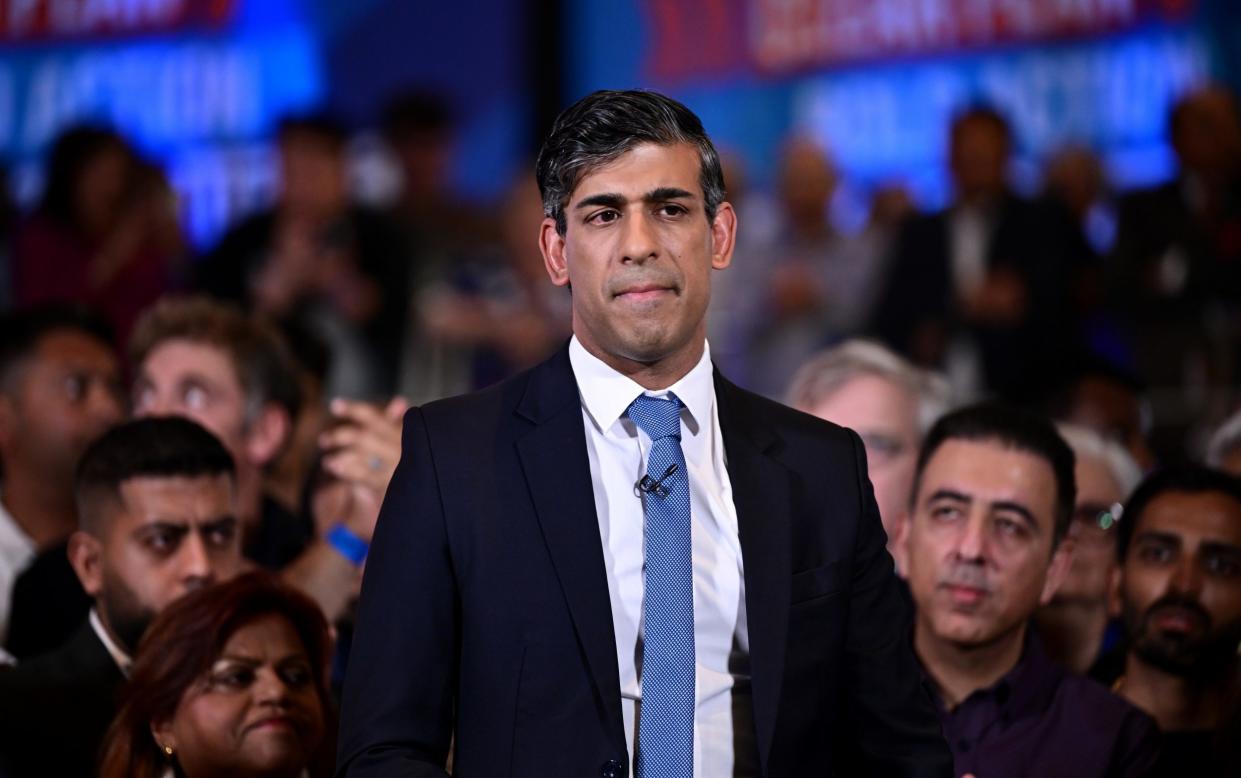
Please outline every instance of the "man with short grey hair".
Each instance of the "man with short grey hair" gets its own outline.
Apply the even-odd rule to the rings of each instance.
[[[909,495],[916,457],[924,433],[953,405],[948,381],[936,373],[920,369],[878,343],[855,338],[811,357],[796,373],[786,399],[790,406],[857,431],[865,446],[869,472],[890,550],[899,550],[897,542]]]
[[[1068,534],[1074,541],[1074,554],[1066,577],[1050,601],[1035,613],[1035,624],[1049,654],[1074,672],[1085,674],[1120,638],[1120,627],[1110,619],[1108,604],[1108,585],[1116,567],[1116,527],[1122,518],[1121,505],[1140,481],[1141,471],[1127,450],[1117,442],[1087,428],[1061,423],[1056,429],[1073,451],[1075,459],[1076,500]]]

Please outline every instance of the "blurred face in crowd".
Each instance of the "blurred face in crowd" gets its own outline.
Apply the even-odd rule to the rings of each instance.
[[[279,147],[281,166],[282,204],[289,210],[313,219],[330,218],[346,206],[348,201],[348,182],[343,150],[332,141],[309,132],[293,131],[280,138]]]
[[[84,526],[93,529],[76,533],[70,540],[70,557],[87,593],[96,599],[103,619],[115,636],[132,652],[145,628],[159,611],[186,592],[235,575],[243,566],[233,484],[229,474],[188,477],[135,477],[120,484],[119,499],[100,498],[86,509],[98,514],[84,519]]]
[[[1183,167],[1190,171],[1210,177],[1226,174],[1235,170],[1241,150],[1241,126],[1234,98],[1226,89],[1208,88],[1186,99],[1172,128],[1172,142]]]
[[[566,205],[567,234],[559,236],[552,218],[543,220],[540,245],[553,283],[572,287],[573,330],[586,349],[624,373],[636,365],[664,364],[688,371],[700,355],[705,335],[705,314],[710,294],[710,270],[726,268],[731,261],[736,223],[731,206],[722,202],[713,222],[706,219],[703,191],[699,182],[700,162],[696,148],[689,144],[663,145],[643,144],[583,176]]]
[[[1145,471],[1154,466],[1154,456],[1145,438],[1142,400],[1137,393],[1119,382],[1100,376],[1089,376],[1081,380],[1074,389],[1070,407],[1064,415],[1066,421],[1089,428],[1108,438],[1116,441],[1126,448],[1137,463]]]
[[[1085,602],[1106,604],[1110,575],[1116,563],[1116,532],[1114,522],[1114,506],[1122,502],[1126,497],[1107,464],[1102,459],[1077,453],[1075,471],[1077,494],[1069,535],[1074,541],[1073,557],[1068,573],[1053,597],[1056,602]]]
[[[178,415],[193,419],[217,436],[239,461],[248,461],[247,446],[249,442],[245,393],[233,363],[225,350],[212,344],[184,340],[168,339],[151,350],[139,368],[133,394],[134,413],[135,417]]]
[[[1021,634],[1026,621],[1038,606],[1049,601],[1064,574],[1071,556],[1067,542],[1053,548],[1055,479],[1051,464],[1033,453],[1010,448],[997,441],[949,439],[933,453],[926,465],[914,498],[906,539],[908,581],[917,606],[918,639],[949,643],[964,648],[983,646]]]
[[[285,617],[274,614],[261,617],[234,631],[205,679],[186,690],[170,722],[153,722],[152,733],[159,744],[172,747],[185,775],[300,776],[322,741],[325,727],[323,707],[316,688],[315,675],[321,669],[313,667],[294,627]]]
[[[901,519],[908,503],[916,462],[919,441],[916,399],[906,390],[890,380],[874,375],[860,375],[848,381],[810,410],[814,415],[852,429],[858,433],[866,447],[868,471],[890,546],[896,541]]]
[[[89,444],[109,428],[122,420],[124,411],[118,362],[110,348],[93,336],[69,329],[51,331],[40,340],[33,354],[16,370],[0,392],[0,449],[7,467],[19,460],[31,471],[43,473],[50,483],[61,484],[70,491],[76,464]]]
[[[1006,186],[1009,149],[1009,141],[1004,129],[992,120],[976,117],[962,120],[952,131],[950,154],[950,166],[959,197],[967,200],[993,197],[1001,193]]]
[[[819,146],[806,139],[795,139],[785,146],[779,173],[779,196],[783,207],[795,223],[821,225],[827,222],[829,205],[837,183],[836,173],[829,159]]]
[[[1118,594],[1127,632],[1136,657],[1174,675],[1210,677],[1235,661],[1241,635],[1241,504],[1226,494],[1208,491],[1200,492],[1169,491],[1155,497],[1138,516],[1124,518],[1136,522],[1119,577]]]
[[[74,210],[78,225],[88,236],[98,236],[113,228],[133,178],[134,170],[132,159],[124,147],[118,144],[104,146],[82,168],[74,190]]]

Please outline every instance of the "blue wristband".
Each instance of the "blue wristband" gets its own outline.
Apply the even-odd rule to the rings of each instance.
[[[356,566],[360,566],[366,559],[369,549],[369,544],[351,531],[342,524],[335,524],[326,535],[326,541],[346,559]]]

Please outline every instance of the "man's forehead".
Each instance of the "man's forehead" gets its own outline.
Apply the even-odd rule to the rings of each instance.
[[[695,198],[703,199],[700,179],[701,161],[696,147],[688,143],[664,144],[642,143],[624,152],[614,159],[583,172],[570,196],[570,202],[602,193],[614,193],[637,198],[659,188],[683,189]]]
[[[1139,534],[1150,532],[1174,536],[1186,541],[1216,542],[1241,547],[1241,503],[1225,493],[1212,491],[1193,492],[1179,491],[1169,491],[1154,497],[1137,518],[1138,523],[1134,531]]]
[[[222,369],[224,375],[237,380],[231,357],[226,349],[212,342],[184,339],[163,340],[149,351],[141,366],[141,372],[148,378],[156,378],[156,366],[163,377],[197,377],[218,382]]]
[[[1043,459],[1035,454],[1007,446],[998,441],[950,439],[939,446],[929,459],[923,473],[921,495],[925,498],[941,487],[984,501],[1020,501],[1032,507],[1052,499],[1055,481],[1051,466]]]
[[[145,509],[157,509],[162,506],[183,505],[188,509],[192,507],[217,503],[227,505],[232,496],[232,477],[226,473],[160,476],[156,475],[142,475],[127,479],[120,484],[119,491],[123,501],[129,509],[141,512]]]
[[[36,360],[42,362],[89,362],[95,365],[105,364],[110,368],[114,368],[118,362],[116,356],[108,345],[92,334],[72,329],[58,329],[45,334],[40,338],[35,351]]]

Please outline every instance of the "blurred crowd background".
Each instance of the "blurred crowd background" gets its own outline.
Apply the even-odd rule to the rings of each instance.
[[[569,293],[548,284],[535,240],[542,213],[532,160],[555,114],[591,89],[649,87],[677,97],[700,115],[724,157],[729,198],[740,214],[739,248],[731,268],[715,277],[708,333],[716,364],[741,386],[815,411],[804,366],[824,349],[866,338],[935,373],[940,408],[995,397],[1092,430],[1122,447],[1141,470],[1205,458],[1225,466],[1241,435],[1228,420],[1241,403],[1241,6],[1227,0],[981,0],[634,0],[462,0],[449,4],[318,0],[0,1],[0,304],[7,315],[0,378],[31,355],[49,332],[74,332],[89,341],[59,345],[77,362],[41,395],[45,417],[24,409],[26,426],[0,418],[3,503],[29,538],[10,543],[0,633],[19,660],[60,646],[102,594],[79,587],[73,472],[88,442],[126,417],[181,412],[204,424],[233,455],[244,556],[309,596],[344,638],[333,662],[344,667],[351,602],[364,548],[399,449],[399,419],[406,406],[487,386],[547,356],[569,336]],[[869,437],[868,456],[883,456],[883,439]],[[19,485],[32,472],[45,476],[38,489]]]

